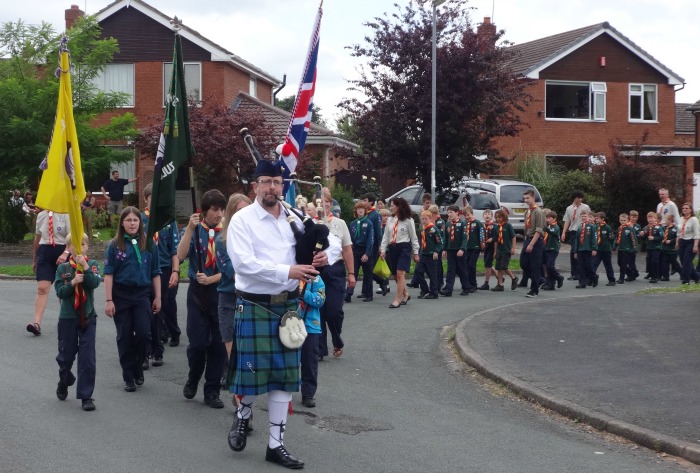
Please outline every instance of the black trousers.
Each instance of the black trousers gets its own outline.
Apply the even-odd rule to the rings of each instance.
[[[138,287],[126,286],[114,283],[112,295],[115,307],[114,321],[117,333],[117,344],[123,379],[126,383],[143,376],[142,363],[147,355],[147,350],[150,343],[151,286]]]
[[[668,279],[670,275],[669,266],[677,273],[681,273],[681,267],[677,259],[677,254],[675,251],[671,252],[662,251],[661,256],[661,261],[660,265],[661,271],[661,277],[664,279]]]
[[[567,240],[570,245],[570,257],[571,275],[574,277],[578,277],[579,272],[578,271],[578,263],[577,258],[574,257],[575,253],[573,243],[577,237],[577,231],[567,231]]]
[[[437,296],[440,288],[437,279],[437,260],[433,259],[433,254],[426,255],[420,254],[419,261],[415,268],[415,273],[417,277],[419,286],[422,293],[428,293]],[[430,282],[429,286],[426,280],[426,275]]]
[[[624,279],[626,275],[630,275],[630,261],[635,257],[635,253],[630,252],[618,251],[618,265],[620,269],[619,274],[619,279],[622,280]]]
[[[215,285],[201,286],[194,280],[190,280],[187,297],[187,321],[186,330],[189,343],[187,349],[187,356],[189,369],[188,380],[197,385],[204,374],[204,397],[218,396],[221,388],[221,380],[227,360],[227,353],[220,334],[218,312],[218,293]],[[200,298],[205,300],[206,310],[202,310]]]
[[[329,355],[328,350],[327,335],[330,331],[333,347],[338,348],[344,348],[344,343],[341,336],[344,318],[343,302],[346,291],[345,265],[342,259],[332,265],[324,267],[320,274],[326,288],[326,300],[324,304],[320,309],[321,318],[322,334],[319,340],[319,356],[324,357]]]
[[[319,342],[321,334],[313,333],[309,333],[301,348],[301,388],[302,398],[310,398],[314,397],[317,389],[318,381]]]
[[[179,340],[181,333],[177,318],[177,303],[176,299],[179,287],[179,283],[173,287],[168,289],[168,300],[164,312],[162,309],[163,315],[162,320],[163,324],[162,331],[162,335],[169,338]]]
[[[477,262],[480,255],[481,251],[480,249],[468,249],[466,253],[466,260],[468,279],[470,288],[476,288],[477,286],[476,270],[477,266]]]
[[[156,314],[150,313],[151,340],[147,350],[148,357],[156,357],[163,358],[164,346],[161,338],[164,326],[163,318],[168,302],[168,285],[170,276],[172,271],[171,267],[161,268],[162,274],[160,278],[161,302],[161,310]],[[152,301],[155,295],[152,292],[151,299]]]
[[[526,250],[532,239],[527,237],[524,242],[520,256],[520,264],[523,271],[523,279],[530,278],[530,288],[533,293],[538,293],[542,278],[541,276],[543,260],[544,246],[543,239],[539,237],[533,246],[532,250],[529,254]]]
[[[661,249],[647,249],[647,271],[650,275],[651,279],[659,280],[661,276]]]
[[[579,273],[579,278],[578,280],[580,285],[586,285],[587,281],[594,281],[597,277],[596,273],[593,270],[593,260],[592,251],[579,251],[577,254]]]
[[[373,296],[372,290],[373,290],[372,278],[373,274],[373,260],[371,251],[366,262],[362,263],[361,259],[365,254],[365,248],[363,248],[352,246],[355,274],[356,281],[360,281],[358,277],[360,268],[362,268],[363,273],[363,277],[361,289],[361,293],[367,298],[371,299]],[[350,295],[354,295],[354,288],[349,288],[348,286],[346,294]]]
[[[544,251],[544,265],[546,269],[547,275],[546,280],[550,286],[554,286],[555,284],[561,277],[560,273],[556,270],[556,260],[558,256],[558,251]]]
[[[466,252],[461,256],[457,255],[458,250],[446,250],[447,260],[447,274],[445,280],[445,292],[450,293],[453,291],[456,276],[458,276],[463,290],[468,290],[469,284],[466,261]]]
[[[606,275],[609,283],[615,281],[615,277],[612,262],[612,251],[598,251],[596,256],[593,259],[593,272],[596,273],[601,262],[602,262],[606,271]]]
[[[96,367],[95,343],[96,325],[96,318],[93,314],[86,322],[86,328],[80,327],[79,319],[58,319],[58,353],[56,358],[59,368],[59,379],[68,385],[72,381],[70,374],[76,355],[78,359],[76,399],[91,399],[95,387]]]

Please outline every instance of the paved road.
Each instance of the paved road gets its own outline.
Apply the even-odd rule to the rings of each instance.
[[[499,302],[522,302],[524,291],[482,294],[430,302],[413,299],[404,309],[388,310],[389,296],[367,303],[354,302],[346,308],[346,349],[343,358],[321,362],[317,409],[304,409],[296,402],[297,415],[291,417],[286,439],[288,448],[307,463],[307,471],[332,472],[423,472],[459,470],[469,472],[674,472],[687,470],[644,449],[608,442],[575,426],[541,414],[526,403],[493,395],[467,377],[444,347],[442,329]],[[54,394],[57,377],[55,361],[57,303],[53,299],[45,318],[43,336],[34,338],[23,330],[30,317],[35,284],[28,281],[0,281],[0,380],[0,446],[0,468],[3,472],[144,471],[281,471],[279,467],[263,462],[266,437],[264,402],[256,404],[256,428],[244,453],[230,452],[224,439],[232,421],[233,410],[212,410],[202,404],[200,394],[193,402],[183,399],[181,392],[186,375],[185,346],[166,349],[165,366],[147,371],[145,386],[132,395],[123,391],[116,351],[114,326],[107,317],[99,317],[97,341],[98,365],[95,412],[84,414],[75,398],[60,403]],[[99,290],[95,301],[100,308],[105,297]],[[557,296],[570,296],[574,289],[553,293]],[[184,290],[179,295],[180,307],[184,307]]]

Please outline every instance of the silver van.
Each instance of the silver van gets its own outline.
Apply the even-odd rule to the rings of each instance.
[[[533,189],[535,193],[535,199],[538,206],[543,207],[543,201],[536,187],[531,184],[524,182],[512,180],[498,179],[469,179],[460,182],[458,186],[486,191],[494,193],[499,204],[509,212],[509,223],[511,223],[516,233],[524,233],[524,217],[527,207],[523,199],[523,193],[528,189]]]

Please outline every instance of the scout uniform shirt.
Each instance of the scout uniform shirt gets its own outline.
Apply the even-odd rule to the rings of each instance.
[[[94,290],[100,285],[100,274],[98,262],[94,260],[87,260],[89,269],[84,271],[84,277],[82,285],[84,290],[84,294],[83,301],[78,300],[78,296],[71,282],[74,278],[77,271],[77,265],[72,257],[68,261],[58,266],[55,281],[55,288],[57,295],[61,302],[60,306],[59,319],[78,319],[79,315],[77,306],[81,303],[83,304],[85,317],[88,318],[96,315],[94,308]]]
[[[646,233],[647,239],[647,250],[661,250],[662,246],[662,242],[664,234],[664,227],[658,224],[651,227],[650,225]]]
[[[486,246],[485,250],[493,250],[493,244],[495,240],[496,236],[495,230],[497,229],[497,226],[493,220],[489,222],[483,222],[484,234],[484,242]],[[487,242],[490,238],[491,242]]]
[[[454,222],[448,220],[445,227],[444,246],[445,250],[456,250],[454,251],[462,250],[466,251],[466,244],[467,242],[465,230],[465,223],[461,218]]]
[[[124,251],[119,248],[114,239],[105,250],[104,275],[110,274],[114,275],[113,283],[131,287],[143,287],[152,285],[152,279],[162,273],[159,264],[158,251],[151,252],[147,249],[141,251],[138,246],[138,239],[125,234],[124,237],[125,247]],[[139,253],[140,257],[136,254]]]
[[[158,250],[160,268],[168,268],[172,267],[172,257],[177,254],[177,249],[180,239],[176,221],[173,221],[161,229],[153,235],[154,245]],[[148,208],[141,213],[144,229],[148,228],[150,213]],[[169,278],[171,275],[163,275]]]
[[[420,253],[423,255],[430,255],[441,252],[443,248],[443,242],[439,231],[435,228],[434,224],[428,224],[422,229],[420,237]]]
[[[634,253],[638,252],[639,247],[638,249],[640,239],[643,234],[641,225],[637,223],[631,225],[634,229],[637,240],[637,244],[634,249]]]
[[[475,219],[467,222],[465,228],[465,232],[467,240],[466,246],[468,250],[479,250],[483,248],[485,239],[483,225],[479,220]]]
[[[630,223],[619,227],[617,233],[614,248],[621,252],[636,252],[637,244],[637,236],[636,232]]]
[[[598,251],[607,252],[612,252],[613,244],[615,236],[613,231],[611,227],[607,224],[599,224],[598,229]]]
[[[356,219],[351,222],[349,230],[352,241],[352,245],[364,251],[366,255],[370,256],[373,254],[374,242],[374,224],[366,217]]]
[[[556,222],[551,225],[547,225],[543,238],[545,247],[544,248],[545,251],[553,251],[558,253],[560,249],[560,228]]]
[[[367,219],[371,222],[373,226],[374,240],[374,247],[378,248],[381,242],[383,234],[382,231],[382,225],[381,227],[382,220],[381,216],[375,207],[371,207],[367,213]],[[372,254],[377,254],[374,250]]]
[[[446,225],[446,221],[441,218],[438,218],[434,223],[435,228],[440,232],[444,242],[445,229]]]
[[[494,240],[497,247],[497,254],[510,254],[512,247],[512,240],[515,235],[514,229],[510,223],[506,223],[499,225],[494,226]]]
[[[205,228],[206,223],[202,221],[197,226],[191,238],[188,256],[189,263],[188,276],[191,281],[196,281],[196,276],[197,272],[201,272],[207,276],[212,276],[219,273],[216,258],[216,249],[215,240],[222,228],[221,223],[214,228]],[[197,246],[201,249],[204,268],[199,269],[199,257],[197,253]],[[198,245],[195,239],[200,240]]]
[[[582,224],[576,235],[576,252],[587,251],[598,251],[598,228],[593,224],[587,223],[589,224]]]
[[[671,255],[677,254],[677,251],[675,247],[678,233],[678,227],[674,225],[662,227],[662,246],[661,246],[663,253]],[[665,243],[663,242],[669,239],[669,243]]]

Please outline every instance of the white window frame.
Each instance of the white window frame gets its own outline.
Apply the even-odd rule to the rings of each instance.
[[[199,70],[199,86],[196,97],[191,97],[189,91],[193,88],[186,82],[188,90],[188,98],[195,98],[198,106],[201,105],[202,99],[202,62],[184,62],[183,66],[185,70],[185,76],[188,74],[186,73],[187,66],[198,66]],[[162,67],[163,75],[163,90],[162,88],[163,96],[163,107],[165,107],[169,90],[172,72],[166,74],[166,67],[168,66],[172,67],[173,63],[171,62],[164,62]]]
[[[113,92],[119,92],[126,93],[129,97],[126,103],[120,106],[122,108],[133,108],[135,105],[135,67],[133,63],[111,63],[105,65],[105,68],[92,81],[95,86],[101,91],[106,93]],[[114,74],[117,69],[123,69],[130,66],[130,75],[128,71],[125,74],[126,82],[125,87],[118,88],[108,86],[109,82],[113,82],[108,79]]]
[[[545,83],[545,119],[551,121],[564,121],[587,122],[595,121],[600,122],[605,122],[607,113],[607,84],[604,82],[578,81],[565,81],[547,80]],[[588,85],[588,110],[589,114],[588,118],[574,118],[552,117],[547,117],[547,108],[546,104],[547,98],[547,87],[550,85],[562,85],[579,86]]]
[[[658,123],[658,84],[630,83],[628,87],[628,121],[633,122]],[[650,119],[644,118],[644,113],[646,101],[645,92],[652,91],[653,89],[654,95],[653,112],[654,116]],[[640,97],[640,118],[632,118],[632,97]]]
[[[254,76],[250,76],[249,85],[249,93],[252,97],[257,98],[257,80]]]

